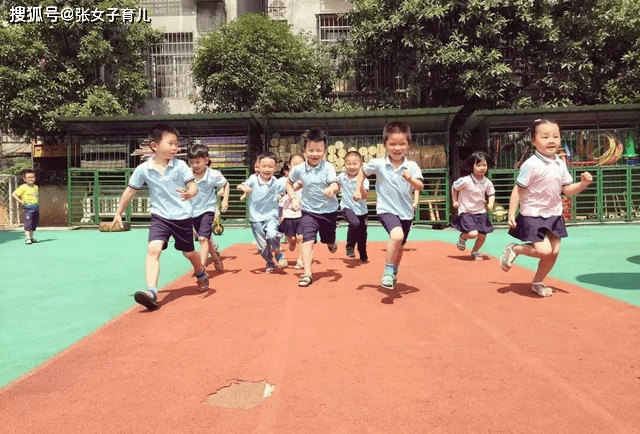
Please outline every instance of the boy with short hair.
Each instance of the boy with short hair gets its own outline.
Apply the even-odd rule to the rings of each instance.
[[[33,233],[37,228],[39,221],[39,200],[38,202],[39,188],[35,185],[36,179],[35,172],[31,169],[26,169],[23,173],[23,178],[24,184],[20,185],[11,195],[20,205],[23,205],[23,214],[25,238],[25,244],[30,245],[38,241],[33,238]]]
[[[368,262],[368,257],[366,248],[367,234],[367,217],[368,211],[365,198],[369,189],[369,181],[365,178],[361,192],[363,198],[356,202],[353,198],[357,181],[357,177],[362,165],[362,157],[360,153],[356,151],[350,151],[345,156],[345,171],[339,174],[337,179],[342,191],[342,198],[340,202],[340,206],[343,216],[349,225],[347,234],[346,253],[346,257],[351,258],[355,258],[355,248],[357,247],[361,262]]]
[[[150,146],[154,153],[154,157],[142,163],[135,169],[123,194],[111,225],[122,224],[122,214],[139,189],[146,183],[149,188],[149,194],[151,205],[151,222],[149,231],[146,264],[147,291],[137,291],[134,295],[135,301],[149,309],[159,308],[157,284],[159,272],[159,261],[162,250],[166,249],[169,238],[173,235],[176,249],[182,251],[184,256],[191,262],[196,276],[198,290],[204,293],[209,287],[209,282],[201,262],[199,254],[195,251],[192,233],[193,222],[192,215],[192,206],[189,200],[197,194],[198,190],[193,174],[185,162],[175,157],[179,150],[178,131],[167,124],[156,124],[150,132]]]
[[[209,150],[207,146],[200,144],[190,146],[187,153],[196,183],[198,187],[198,193],[191,201],[193,209],[192,213],[193,223],[200,245],[200,255],[203,267],[206,266],[208,254],[211,254],[216,270],[223,270],[223,264],[219,253],[217,244],[212,241],[212,228],[217,208],[217,199],[216,188],[222,188],[221,212],[225,213],[228,208],[229,192],[229,184],[221,172],[210,168]]]
[[[315,127],[306,131],[302,136],[306,162],[292,168],[286,183],[287,192],[292,202],[292,208],[295,212],[301,206],[297,196],[294,191],[294,183],[299,180],[302,182],[302,215],[299,225],[299,231],[303,234],[302,253],[304,272],[299,279],[298,286],[307,287],[313,283],[312,276],[313,247],[316,242],[316,237],[319,232],[321,242],[327,244],[329,251],[334,254],[337,250],[336,231],[338,202],[336,196],[339,189],[335,169],[330,163],[325,160],[327,137],[322,129]]]
[[[258,156],[257,163],[259,171],[252,175],[245,181],[238,185],[237,189],[248,195],[249,203],[250,222],[258,250],[266,262],[266,273],[273,273],[276,267],[283,268],[288,265],[281,250],[278,228],[279,223],[278,216],[279,211],[278,202],[278,195],[285,192],[284,184],[273,176],[277,166],[277,156],[269,151]]]
[[[384,273],[380,284],[386,288],[393,289],[396,283],[399,264],[402,258],[404,245],[407,239],[415,213],[412,201],[412,189],[419,191],[423,190],[422,174],[420,169],[416,163],[406,158],[411,140],[411,134],[409,125],[403,122],[390,122],[383,129],[383,141],[388,157],[373,159],[363,166],[359,174],[354,195],[354,200],[362,199],[361,189],[366,177],[375,174],[377,199],[376,210],[381,224],[389,234],[389,240],[386,251],[386,260]]]

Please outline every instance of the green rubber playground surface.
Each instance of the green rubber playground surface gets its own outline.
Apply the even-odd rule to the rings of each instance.
[[[23,231],[0,231],[0,361],[0,388],[18,378],[135,305],[133,292],[145,288],[144,265],[148,229],[135,229],[128,232],[101,233],[96,230],[37,230],[36,236],[40,243],[30,246],[25,246]],[[640,226],[628,224],[568,227],[569,238],[563,241],[559,258],[551,276],[640,307]],[[190,270],[190,263],[171,245],[161,256],[160,288]],[[412,230],[410,240],[438,240],[455,244],[459,232],[452,230],[438,231],[419,227]],[[253,239],[250,229],[226,228],[224,234],[215,238],[222,249],[236,243],[250,243]],[[482,251],[494,257],[499,257],[505,244],[513,240],[504,229],[499,229],[489,235]],[[369,226],[369,241],[387,241],[387,233],[380,226]],[[535,259],[520,256],[515,264],[533,270],[538,263]],[[343,223],[338,230],[338,240],[346,240],[346,228]],[[508,276],[496,266],[496,278],[504,279]],[[469,264],[461,261],[460,273],[469,272]],[[425,265],[425,273],[438,273]]]

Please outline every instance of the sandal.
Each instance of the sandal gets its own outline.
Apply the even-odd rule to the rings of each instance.
[[[148,291],[136,291],[134,294],[134,300],[138,303],[146,307],[147,309],[152,310],[159,308],[159,305],[156,297],[151,295]]]
[[[209,280],[207,276],[206,277],[206,272],[203,270],[202,274],[204,275],[201,277],[196,276],[197,280],[197,287],[200,292],[204,292],[208,290],[209,288]]]
[[[224,266],[221,257],[220,253],[216,250],[214,250],[212,256],[212,257],[214,264],[214,268],[219,271],[224,269]]]
[[[312,276],[310,275],[302,275],[299,280],[298,282],[298,286],[301,287],[307,287],[311,285],[312,283]]]
[[[388,289],[394,289],[396,278],[393,274],[385,273],[382,277],[381,282],[381,286]]]

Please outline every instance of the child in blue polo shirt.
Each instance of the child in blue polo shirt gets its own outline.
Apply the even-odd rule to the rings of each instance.
[[[319,232],[321,242],[327,244],[330,252],[334,254],[337,250],[336,237],[336,229],[338,202],[336,195],[339,190],[335,168],[325,160],[327,136],[320,128],[311,128],[302,135],[306,162],[292,168],[286,184],[287,192],[292,202],[293,211],[300,209],[301,205],[297,196],[294,191],[294,184],[298,181],[302,181],[302,214],[298,229],[303,236],[302,249],[302,255],[304,272],[299,279],[298,286],[307,287],[312,284],[312,275],[313,247],[316,242],[316,237]]]
[[[368,257],[366,248],[367,234],[367,218],[368,210],[365,198],[369,189],[369,180],[365,179],[363,185],[362,193],[363,199],[356,202],[353,198],[357,181],[357,176],[362,166],[362,157],[360,153],[356,151],[350,151],[344,156],[345,164],[345,171],[339,174],[337,179],[342,191],[342,198],[340,202],[340,206],[343,216],[349,225],[347,234],[346,253],[346,257],[351,258],[355,257],[355,248],[357,247],[361,262],[368,262]]]
[[[194,228],[197,234],[200,245],[200,255],[203,266],[206,265],[208,254],[211,254],[216,270],[223,270],[223,265],[217,246],[212,239],[212,228],[217,206],[217,199],[216,188],[222,188],[221,212],[225,213],[228,208],[229,192],[229,184],[220,171],[209,168],[210,163],[208,147],[199,143],[190,147],[187,152],[189,160],[198,188],[198,194],[191,200],[193,208],[192,212]]]
[[[376,210],[381,224],[389,234],[389,239],[386,251],[386,260],[384,272],[381,281],[381,285],[386,288],[393,289],[397,280],[398,268],[402,258],[403,252],[414,216],[412,197],[412,189],[419,191],[423,190],[422,174],[418,165],[406,158],[411,140],[411,134],[409,125],[402,122],[390,122],[383,129],[383,141],[387,154],[386,158],[373,159],[363,166],[359,174],[354,195],[354,200],[362,200],[362,187],[366,177],[375,174],[377,199]]]
[[[258,156],[257,161],[259,172],[251,176],[236,188],[248,196],[250,221],[255,239],[260,253],[266,261],[266,273],[273,273],[276,267],[283,268],[288,265],[281,251],[280,240],[278,229],[279,222],[278,217],[279,210],[278,203],[278,195],[285,192],[284,184],[273,176],[277,165],[277,158],[275,154],[266,152]]]
[[[198,189],[193,174],[185,162],[174,157],[179,151],[178,131],[167,124],[156,124],[150,132],[150,146],[155,155],[137,167],[130,178],[128,186],[123,193],[111,226],[122,225],[122,214],[139,189],[146,183],[149,188],[149,194],[151,205],[151,216],[146,263],[147,291],[137,291],[134,295],[135,301],[149,309],[159,308],[157,284],[159,272],[159,261],[162,250],[166,249],[169,238],[173,235],[176,249],[182,251],[184,255],[192,264],[196,276],[198,290],[204,292],[209,288],[209,282],[199,255],[195,250],[192,234],[192,206],[189,200],[197,194]]]

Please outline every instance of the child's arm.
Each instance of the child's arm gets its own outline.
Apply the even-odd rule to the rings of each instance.
[[[238,190],[244,193],[243,194],[240,198],[240,200],[245,200],[247,195],[251,193],[252,192],[252,188],[248,186],[243,183],[242,183],[237,186],[237,190]]]
[[[222,213],[226,213],[228,209],[229,201],[230,185],[228,181],[223,188],[223,198],[221,204],[221,211]]]
[[[563,194],[568,195],[577,195],[583,191],[589,186],[593,179],[592,176],[589,172],[583,172],[581,175],[581,182],[575,183],[569,185],[563,186],[562,190]]]
[[[323,190],[323,193],[325,197],[330,198],[334,196],[339,191],[339,187],[337,182],[333,181],[328,187]]]
[[[187,188],[177,188],[176,190],[179,194],[182,200],[184,201],[188,200],[192,198],[197,194],[198,190],[197,184],[192,180],[193,181],[189,181],[186,185]]]
[[[423,182],[421,179],[417,178],[412,178],[410,170],[407,169],[403,171],[402,176],[411,186],[413,188],[417,191],[422,191],[423,187]]]
[[[293,183],[287,178],[285,185],[286,190],[291,202],[291,209],[294,211],[298,211],[300,208],[300,203],[299,203],[297,195],[296,196],[295,191]]]
[[[495,202],[495,195],[490,195],[488,199],[487,209],[490,211],[493,210]]]
[[[452,196],[452,204],[453,208],[458,209],[459,205],[458,200],[458,194],[459,192],[453,185],[451,190],[452,192],[451,198]]]
[[[17,196],[15,192],[13,193],[12,194],[12,198],[13,196],[14,200],[18,202],[18,204],[23,205],[24,205],[24,202]]]
[[[116,212],[112,221],[109,226],[112,228],[117,224],[123,227],[122,223],[122,219],[121,215],[126,209],[130,202],[137,193],[137,190],[131,187],[127,187],[124,191],[122,195]]]
[[[364,190],[363,186],[366,176],[362,168],[363,167],[361,167],[359,172],[358,172],[356,184],[353,198],[356,202],[361,200],[366,197],[366,193],[363,194]]]
[[[516,228],[515,215],[519,204],[520,198],[525,189],[525,188],[518,186],[520,185],[515,185],[513,189],[510,197],[508,215],[508,224],[510,228]]]
[[[414,190],[414,194],[413,207],[414,210],[418,208],[420,193],[418,190]]]

